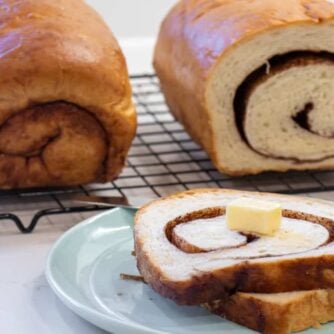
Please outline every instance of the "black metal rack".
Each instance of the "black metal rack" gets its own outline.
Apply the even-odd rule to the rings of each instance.
[[[42,217],[60,214],[101,210],[106,207],[80,205],[70,200],[71,194],[76,193],[106,196],[110,195],[154,197],[167,195],[169,193],[197,187],[219,187],[293,194],[334,190],[334,171],[298,172],[292,172],[283,174],[273,173],[268,173],[256,176],[234,178],[221,174],[214,168],[207,155],[197,144],[193,142],[183,128],[172,116],[169,112],[159,88],[158,79],[153,75],[132,76],[133,94],[138,114],[138,133],[129,155],[127,166],[118,180],[104,184],[93,184],[71,188],[59,189],[43,189],[0,191],[0,220],[8,220],[13,222],[22,233],[28,233],[32,232]],[[13,212],[18,205],[32,209],[39,208],[29,222],[24,224],[21,218]]]

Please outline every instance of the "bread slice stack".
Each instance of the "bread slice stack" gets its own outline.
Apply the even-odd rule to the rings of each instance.
[[[138,268],[144,279],[156,292],[182,305],[201,305],[216,314],[263,333],[278,334],[289,333],[323,323],[334,319],[334,281],[334,207],[327,202],[280,195],[223,190],[207,190],[203,189],[185,192],[152,202],[138,211],[135,220],[135,248]],[[245,197],[272,201],[281,205],[283,209],[283,215],[281,227],[273,237],[265,236],[257,237],[232,231],[227,228],[225,216],[225,208],[232,200]]]

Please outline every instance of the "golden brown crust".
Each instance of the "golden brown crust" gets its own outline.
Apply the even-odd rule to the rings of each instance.
[[[171,111],[175,116],[185,127],[195,141],[202,145],[208,153],[219,170],[228,174],[237,176],[247,174],[255,174],[261,171],[257,168],[242,168],[242,170],[236,170],[220,163],[213,143],[212,122],[207,101],[207,84],[219,60],[239,44],[267,31],[298,24],[314,24],[334,19],[334,4],[324,0],[289,0],[285,1],[267,0],[181,0],[170,12],[162,23],[154,57],[154,66],[161,83],[161,87]]]
[[[182,280],[173,280],[166,276],[164,272],[151,258],[151,252],[145,250],[145,239],[140,237],[136,231],[142,219],[143,215],[157,204],[174,199],[191,197],[204,193],[232,193],[240,196],[248,192],[212,189],[200,189],[180,193],[169,197],[151,202],[138,211],[135,218],[135,249],[138,269],[145,280],[156,291],[165,297],[169,298],[180,304],[194,305],[215,300],[236,291],[268,293],[334,288],[334,255],[325,251],[320,255],[314,256],[278,258],[274,261],[254,261],[250,259],[242,259],[232,265],[216,269],[209,272],[200,271]],[[293,199],[298,202],[313,202],[309,199],[301,199],[289,196],[269,195],[272,197],[283,198],[287,201]],[[321,223],[326,223],[319,217]],[[264,192],[261,196],[267,196]]]
[[[310,327],[318,327],[322,324],[334,320],[334,290],[317,290],[293,293],[293,297],[288,294],[273,294],[271,300],[265,298],[260,294],[254,294],[238,293],[227,298],[202,305],[209,310],[209,311],[234,322],[265,334],[286,334],[306,329]],[[286,298],[290,299],[286,302]]]
[[[60,159],[50,162],[54,171],[47,176],[47,169],[31,160],[29,169],[23,166],[28,163],[23,158],[28,152],[7,155],[7,145],[0,147],[1,170],[6,171],[0,174],[0,187],[59,185],[69,185],[94,181],[104,181],[114,179],[123,167],[125,158],[135,133],[136,119],[125,61],[117,42],[98,14],[81,0],[27,0],[21,1],[7,0],[3,5],[1,32],[0,43],[0,70],[2,74],[0,80],[0,125],[7,123],[22,111],[29,116],[27,120],[21,119],[22,127],[29,137],[34,135],[33,127],[24,129],[35,112],[25,113],[27,109],[43,107],[46,103],[64,102],[72,105],[88,114],[83,118],[93,120],[86,137],[90,136],[91,126],[99,138],[104,138],[103,150],[100,144],[95,148],[91,147],[91,156],[94,150],[97,157],[96,161],[103,161],[98,170],[85,165],[86,161],[73,162],[74,170],[69,170],[69,175],[59,178],[53,176],[58,168],[66,168],[58,164]],[[70,156],[74,143],[64,140],[59,154]],[[69,116],[73,123],[80,122],[82,113],[74,113]],[[60,119],[66,116],[61,112],[56,118]],[[85,123],[77,127],[86,128]],[[80,146],[84,148],[85,140]],[[83,168],[79,173],[78,167]],[[86,166],[89,171],[85,172]]]

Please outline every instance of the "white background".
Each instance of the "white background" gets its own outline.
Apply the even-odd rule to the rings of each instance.
[[[129,69],[131,74],[152,72],[151,66],[154,43],[159,30],[160,23],[163,18],[170,9],[177,1],[175,0],[87,0],[104,18],[118,39],[127,59]]]

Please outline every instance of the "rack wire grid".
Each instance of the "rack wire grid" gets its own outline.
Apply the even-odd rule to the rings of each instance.
[[[218,172],[212,164],[208,156],[189,136],[169,112],[159,87],[158,78],[154,75],[132,76],[133,96],[137,107],[138,117],[138,132],[128,157],[127,164],[119,178],[113,182],[102,184],[93,184],[70,188],[52,189],[16,190],[0,191],[0,220],[11,220],[23,234],[32,232],[41,218],[46,216],[78,212],[86,212],[106,209],[105,206],[88,205],[79,204],[70,199],[74,193],[98,196],[120,196],[153,198],[188,189],[204,187],[216,187],[295,194],[334,190],[334,171],[323,171],[291,172],[282,174],[276,173],[267,173],[255,176],[233,178]],[[18,206],[25,209],[36,210],[35,214],[26,222],[13,212]]]

